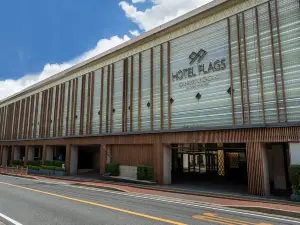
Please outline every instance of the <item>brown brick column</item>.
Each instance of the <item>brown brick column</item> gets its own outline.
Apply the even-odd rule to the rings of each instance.
[[[251,194],[264,196],[262,195],[268,195],[268,184],[269,186],[268,174],[267,159],[264,147],[264,144],[259,142],[250,142],[246,144],[247,165],[248,177],[248,190]]]
[[[66,174],[68,177],[70,174],[70,164],[71,152],[71,148],[70,144],[67,144],[66,147],[66,156],[65,160]]]

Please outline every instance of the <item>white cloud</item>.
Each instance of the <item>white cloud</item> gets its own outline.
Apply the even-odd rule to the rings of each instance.
[[[17,80],[9,79],[0,82],[0,99],[3,99],[9,96],[22,90],[27,87],[45,79],[70,67],[81,62],[99,54],[116,46],[130,39],[127,35],[123,37],[114,36],[109,39],[102,39],[98,41],[96,47],[86,52],[80,56],[70,61],[58,64],[46,64],[41,72],[36,74],[27,74]]]
[[[131,20],[138,25],[141,30],[149,30],[173,19],[183,14],[211,1],[212,0],[151,0],[153,4],[150,8],[140,11],[133,5],[125,1],[121,1],[119,4],[124,11],[126,16]],[[8,79],[0,82],[0,100],[22,90],[27,87],[53,75],[66,69],[76,64],[92,57],[130,39],[127,35],[123,37],[114,36],[108,39],[101,39],[93,49],[70,61],[56,64],[46,64],[41,72],[36,74],[27,74],[17,80]],[[138,30],[129,30],[130,34],[134,36],[140,35]],[[145,2],[145,0],[131,0],[132,3]]]
[[[140,35],[139,31],[137,30],[129,30],[130,34],[134,36],[136,36]]]
[[[132,0],[132,3],[142,3],[146,1],[147,0]]]
[[[139,26],[140,29],[147,31],[151,29],[167,22],[190,11],[207,3],[213,0],[152,0],[153,4],[151,8],[148,8],[143,11],[139,11],[135,6],[125,1],[121,1],[119,4],[124,11],[127,17]]]

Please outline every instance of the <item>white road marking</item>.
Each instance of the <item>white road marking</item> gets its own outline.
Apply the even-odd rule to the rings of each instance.
[[[1,217],[6,220],[15,225],[22,225],[22,224],[7,216],[1,213],[0,212],[0,217]]]
[[[220,205],[215,204],[211,203],[197,202],[193,201],[174,198],[148,194],[138,194],[122,192],[113,191],[97,188],[86,187],[80,186],[71,185],[67,183],[60,182],[56,182],[40,180],[35,180],[26,178],[16,177],[14,178],[16,178],[39,182],[49,183],[60,184],[64,186],[95,191],[108,193],[132,197],[159,201],[163,202],[172,203],[201,208],[220,211],[229,213],[233,213],[240,214],[246,216],[251,216],[255,217],[268,219],[278,221],[290,222],[291,223],[300,224],[300,220],[293,219],[289,217],[283,217],[285,216],[278,217],[275,215],[270,216],[269,214],[259,213],[256,214],[245,210],[235,210],[226,208]]]

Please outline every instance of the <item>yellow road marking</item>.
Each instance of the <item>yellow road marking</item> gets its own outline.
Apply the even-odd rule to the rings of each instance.
[[[215,220],[214,218],[210,218],[203,216],[193,216],[193,218],[194,218],[205,221],[213,222],[225,225],[235,225],[233,224],[222,221]]]
[[[255,223],[244,221],[233,219],[228,218],[220,217],[215,214],[211,213],[204,213],[203,216],[199,215],[197,215],[193,216],[193,218],[202,220],[206,220],[211,222],[213,221],[220,224],[235,225],[271,225],[273,224],[259,223]]]
[[[73,198],[62,195],[60,195],[49,192],[42,191],[35,189],[25,187],[4,182],[0,182],[0,184],[3,184],[14,187],[27,190],[44,194],[61,198],[83,203],[100,207],[129,214],[154,220],[164,222],[169,224],[180,225],[188,225],[183,223],[170,220],[157,217],[148,215],[141,213],[136,212],[110,206],[93,202],[87,201],[81,199]]]

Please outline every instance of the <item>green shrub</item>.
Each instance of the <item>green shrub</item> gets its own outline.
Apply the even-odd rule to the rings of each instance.
[[[137,179],[139,180],[143,180],[154,181],[154,170],[152,166],[146,165],[139,165],[137,168]]]
[[[53,170],[56,168],[53,166],[45,165],[41,165],[40,168],[48,170]]]
[[[62,164],[64,164],[64,162],[60,160],[55,160],[53,161],[52,161],[54,166],[58,167],[62,167]]]
[[[54,165],[53,161],[47,160],[44,162],[44,165],[49,166],[54,166]]]
[[[54,166],[42,165],[39,167],[46,170],[52,170],[61,171],[65,171],[63,168]]]
[[[289,168],[289,176],[291,183],[293,186],[296,185],[300,185],[300,165],[291,165]]]
[[[108,163],[110,164],[106,164],[105,168],[105,172],[108,173],[110,173],[111,176],[119,176],[119,171],[120,173],[119,168],[119,164],[117,163]]]
[[[39,170],[39,167],[38,166],[34,166],[28,165],[28,169],[37,170]]]
[[[28,167],[29,165],[32,166],[40,166],[41,165],[41,161],[39,160],[33,161],[35,160],[31,160],[27,162]]]
[[[20,165],[20,161],[18,160],[13,160],[12,163],[13,166],[19,166]]]

